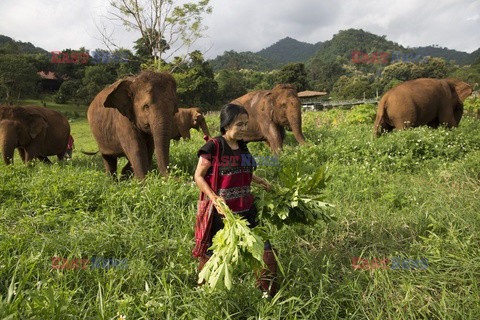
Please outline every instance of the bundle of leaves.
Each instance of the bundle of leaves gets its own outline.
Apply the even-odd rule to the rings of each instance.
[[[301,161],[296,161],[296,165],[290,164],[285,165],[279,173],[280,185],[272,185],[270,192],[260,192],[255,200],[259,212],[260,220],[273,226],[278,229],[295,224],[313,224],[322,218],[326,223],[336,219],[326,209],[334,206],[323,201],[324,197],[322,193],[327,179],[325,176],[325,167],[318,167],[311,176],[300,173],[300,167]]]
[[[207,285],[213,289],[221,289],[226,288],[230,290],[232,286],[232,280],[233,266],[239,265],[246,266],[252,270],[262,267],[263,259],[264,242],[266,238],[266,233],[264,228],[257,226],[249,229],[247,220],[233,213],[228,206],[223,200],[219,200],[217,210],[225,216],[223,220],[225,227],[217,232],[212,241],[212,246],[213,254],[204,266],[199,275],[198,283],[202,283],[204,279]]]

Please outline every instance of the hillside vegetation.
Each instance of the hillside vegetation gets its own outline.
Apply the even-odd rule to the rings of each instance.
[[[367,53],[378,52],[390,52],[395,51],[412,52],[433,57],[442,58],[449,62],[463,66],[471,63],[480,56],[478,50],[469,54],[468,53],[436,46],[410,47],[405,47],[387,39],[385,35],[380,36],[360,29],[349,29],[347,30],[341,30],[329,40],[312,44],[303,42],[287,37],[280,40],[266,48],[254,53],[238,53],[239,57],[244,57],[250,61],[254,60],[252,56],[259,56],[267,60],[272,62],[272,67],[277,68],[283,64],[296,62],[311,63],[312,60],[321,59],[327,62],[335,62],[339,57],[344,58],[348,61],[352,60],[351,51],[359,51]],[[234,68],[238,66],[245,69],[247,64],[251,70],[264,71],[267,65],[264,60],[259,60],[259,65],[253,65],[237,59],[236,64],[228,63],[234,56],[232,51],[228,51],[214,59],[210,60],[216,71],[222,68]],[[363,69],[373,66],[371,65],[362,65]],[[374,67],[386,67],[380,64]],[[371,71],[376,68],[370,68]]]

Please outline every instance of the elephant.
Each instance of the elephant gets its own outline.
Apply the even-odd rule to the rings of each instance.
[[[158,73],[151,71],[143,71],[137,75],[121,79],[99,92],[90,104],[87,114],[87,118],[103,159],[107,174],[115,176],[117,169],[117,158],[127,156],[128,162],[122,170],[122,175],[128,175],[133,172],[134,177],[142,180],[151,168],[154,149],[159,172],[165,176],[169,162],[170,135],[174,121],[174,115],[178,110],[177,106],[176,83],[173,77],[168,73]]]
[[[381,99],[378,106],[377,114],[374,126],[374,133],[377,137],[381,135],[383,131],[391,131],[395,128],[400,129],[425,125],[435,128],[443,124],[450,128],[458,126],[463,114],[463,102],[472,92],[472,87],[466,83],[454,78],[439,79],[425,78],[421,78],[402,83],[387,91]]]
[[[301,144],[305,143],[305,139],[302,132],[301,105],[295,86],[290,84],[280,84],[269,90],[259,90],[251,92],[232,101],[231,103],[241,105],[245,107],[249,115],[248,127],[243,140],[247,142],[254,141],[267,141],[273,153],[277,153],[282,149],[283,141],[285,137],[285,127],[290,127],[297,141]]]
[[[178,108],[178,111],[175,115],[175,124],[172,129],[171,139],[178,140],[181,138],[190,139],[190,129],[194,128],[198,130],[201,128],[204,134],[210,138],[211,136],[203,114],[199,108]]]
[[[70,126],[68,121],[63,115],[56,111],[38,106],[17,106],[5,105],[0,107],[0,142],[2,150],[3,160],[7,165],[13,162],[14,151],[17,147],[19,152],[22,162],[26,163],[36,158],[48,163],[51,163],[47,156],[57,155],[59,161],[63,159],[67,146],[68,138],[70,134]]]

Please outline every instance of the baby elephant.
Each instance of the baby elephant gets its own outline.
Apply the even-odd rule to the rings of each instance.
[[[378,137],[385,131],[427,125],[435,128],[443,124],[450,128],[458,126],[463,114],[463,102],[472,92],[472,87],[466,83],[454,78],[440,79],[421,78],[414,80],[408,81],[398,85],[386,92],[380,101],[374,126],[374,132]]]
[[[178,111],[175,115],[175,124],[172,129],[171,139],[178,140],[182,137],[182,138],[186,139],[190,139],[190,129],[194,128],[198,130],[201,128],[204,134],[211,138],[205,119],[203,114],[199,108],[178,108]]]
[[[0,107],[0,142],[3,159],[6,164],[10,164],[13,160],[14,150],[18,148],[20,156],[25,163],[35,158],[39,159],[46,162],[50,162],[46,156],[57,155],[59,160],[63,159],[65,153],[67,148],[68,139],[70,134],[70,126],[67,119],[57,111],[37,106],[15,106],[5,105]]]

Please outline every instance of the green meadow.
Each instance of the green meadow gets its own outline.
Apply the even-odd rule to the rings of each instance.
[[[324,193],[325,201],[334,205],[330,212],[337,218],[335,224],[318,221],[315,225],[287,227],[280,232],[272,231],[272,244],[278,251],[280,267],[280,291],[274,299],[263,299],[252,270],[236,270],[232,291],[211,291],[196,286],[197,262],[191,254],[194,244],[194,227],[198,189],[191,178],[197,161],[196,152],[203,144],[202,134],[193,130],[191,141],[171,141],[169,176],[163,179],[154,169],[144,181],[129,180],[115,181],[106,175],[101,155],[87,156],[79,151],[96,151],[97,147],[86,120],[84,107],[48,105],[69,117],[76,147],[71,161],[59,162],[52,156],[53,165],[35,163],[27,166],[20,162],[17,153],[13,166],[0,165],[0,319],[119,319],[121,315],[128,319],[463,319],[480,319],[480,120],[471,112],[466,113],[458,128],[451,129],[422,127],[373,138],[373,122],[377,107],[367,104],[348,110],[338,109],[303,113],[303,131],[308,142],[300,147],[289,132],[277,166],[260,166],[255,173],[275,184],[282,166],[289,163],[299,164],[306,178],[318,166],[327,166],[328,179]],[[89,259],[93,257],[129,260],[127,269],[52,269],[52,256],[67,259]],[[373,264],[362,264],[363,269],[353,269],[351,260],[354,256],[366,261],[374,259],[428,259],[428,268],[392,268],[392,261],[387,269],[375,268]],[[253,156],[271,155],[264,142],[248,144]],[[212,134],[218,135],[219,113],[207,114],[207,121]]]

